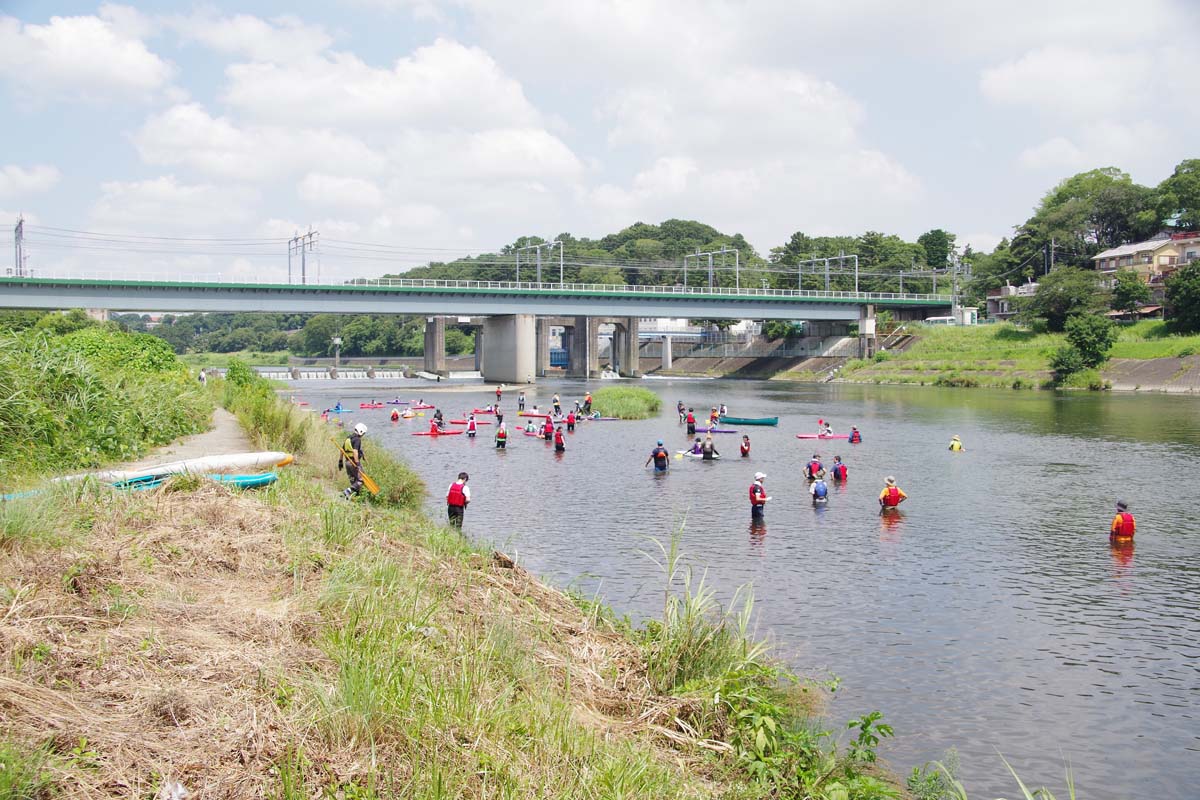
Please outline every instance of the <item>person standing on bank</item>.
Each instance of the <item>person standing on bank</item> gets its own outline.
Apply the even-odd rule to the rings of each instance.
[[[363,485],[360,466],[366,460],[362,441],[367,432],[366,426],[359,422],[354,428],[350,436],[345,439],[340,448],[338,469],[344,468],[350,480],[350,486],[343,491],[343,496],[346,500],[360,493]]]
[[[458,529],[462,529],[465,510],[470,501],[470,491],[467,485],[470,476],[465,472],[460,472],[455,482],[451,484],[448,490],[446,499],[449,524]]]

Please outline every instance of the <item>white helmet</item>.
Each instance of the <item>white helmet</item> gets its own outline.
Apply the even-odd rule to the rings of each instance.
[[[353,430],[357,435],[362,436],[367,433],[367,427],[363,423],[359,423],[355,425]]]

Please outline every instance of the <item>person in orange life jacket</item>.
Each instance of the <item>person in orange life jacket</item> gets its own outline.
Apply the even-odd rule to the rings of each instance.
[[[565,452],[565,439],[562,425],[561,427],[560,425],[554,433],[555,452]]]
[[[834,456],[834,463],[831,469],[833,481],[844,482],[847,478],[848,471],[840,456]]]
[[[748,435],[743,435],[741,444],[740,445],[740,456],[743,458],[748,458],[751,450],[751,444]]]
[[[400,418],[400,412],[396,409],[391,410],[390,418],[392,422],[397,422]]]
[[[1110,528],[1110,537],[1116,539],[1130,539],[1134,536],[1136,529],[1136,522],[1132,514],[1128,513],[1128,506],[1126,502],[1122,501],[1118,501],[1116,515],[1112,521]]]
[[[701,446],[701,450],[702,460],[713,460],[719,458],[720,455],[715,446],[711,433],[705,435],[706,436]]]
[[[466,433],[469,438],[475,438],[477,433],[477,423],[474,414],[469,414],[467,424]]]
[[[365,454],[362,441],[367,432],[366,425],[359,423],[354,426],[353,433],[342,442],[338,468],[344,468],[350,480],[350,486],[343,491],[343,496],[347,499],[360,493],[363,483],[360,467],[365,459]]]
[[[696,421],[693,408],[689,408],[686,415],[685,420],[687,427],[685,432],[689,435],[694,435],[696,432]]]
[[[592,405],[592,396],[590,390],[585,394],[583,409],[584,413],[590,414]]]
[[[907,499],[907,495],[897,486],[894,476],[888,476],[885,481],[886,485],[881,491],[879,497],[879,502],[882,508],[896,508]]]
[[[852,426],[851,431],[849,438],[849,443],[853,444],[857,444],[862,442],[861,434],[856,426]]]
[[[812,504],[815,506],[822,504],[827,503],[828,499],[828,487],[826,483],[822,478],[818,477],[810,486],[810,493],[812,497]]]
[[[506,449],[507,437],[507,431],[504,424],[500,423],[497,428],[495,435],[495,445],[496,449]]]
[[[461,530],[466,507],[470,502],[470,491],[467,485],[470,476],[465,472],[460,472],[455,482],[450,485],[446,496],[448,517],[450,525]]]
[[[651,453],[644,466],[648,466],[653,460],[655,472],[663,472],[667,471],[670,461],[670,455],[663,445],[663,440],[657,440],[657,445]]]
[[[804,472],[806,478],[813,481],[824,473],[824,469],[823,465],[819,459],[819,455],[814,453],[811,460],[805,465]]]
[[[720,414],[717,407],[712,407],[710,414],[709,421],[709,427],[716,427],[719,422],[720,418]]]
[[[546,419],[542,433],[545,440],[548,441],[552,440],[554,433],[554,427],[552,422],[550,419]]]
[[[572,432],[575,430],[576,418],[575,412],[573,410],[568,412],[566,419],[566,423],[567,431]]]
[[[761,519],[764,517],[765,503],[773,498],[767,496],[763,486],[763,482],[766,476],[764,473],[756,472],[754,477],[754,481],[749,488],[749,499],[751,507],[752,519]]]

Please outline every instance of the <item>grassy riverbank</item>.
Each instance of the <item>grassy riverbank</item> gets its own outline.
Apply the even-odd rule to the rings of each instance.
[[[289,365],[290,351],[244,351],[229,353],[214,353],[210,352],[194,353],[189,353],[179,356],[181,360],[194,369],[207,367],[216,368],[227,368],[232,360],[238,360],[253,366],[276,366],[285,367]]]
[[[593,410],[598,411],[601,416],[610,416],[629,420],[646,419],[657,413],[661,409],[662,400],[656,393],[644,388],[632,386],[607,386],[596,391],[593,396]]]

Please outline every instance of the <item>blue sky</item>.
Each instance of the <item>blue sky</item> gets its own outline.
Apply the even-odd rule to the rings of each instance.
[[[338,258],[333,245],[322,249],[323,268],[340,275],[375,274],[419,262],[428,252],[489,250],[523,234],[600,235],[639,221],[693,217],[746,237],[764,254],[799,229],[814,235],[883,230],[913,238],[929,228],[944,227],[978,247],[989,248],[1022,220],[1053,183],[1080,170],[1115,164],[1151,185],[1196,151],[1200,106],[1187,101],[1200,68],[1198,4],[1180,0],[998,3],[780,0],[577,0],[563,4],[525,0],[347,0],[318,3],[49,3],[0,1],[0,102],[5,146],[0,153],[0,243],[20,212],[30,220],[30,263],[42,269],[127,269],[266,275],[286,269],[286,247],[272,243],[310,225],[331,240],[379,243],[396,248],[386,264]],[[45,228],[97,231],[123,237],[229,237],[260,242],[223,250],[163,239],[152,254],[113,244],[81,250]]]

